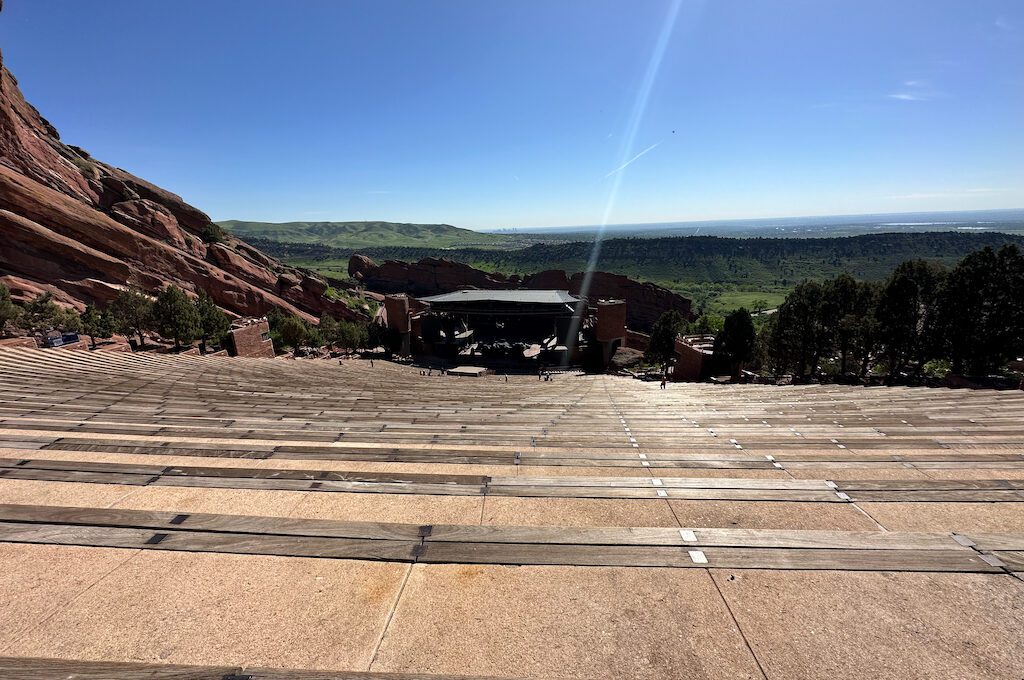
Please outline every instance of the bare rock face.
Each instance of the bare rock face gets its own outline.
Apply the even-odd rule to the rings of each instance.
[[[388,260],[379,266],[369,258],[358,254],[351,257],[349,263],[349,273],[351,277],[362,282],[368,289],[383,293],[407,292],[413,295],[425,296],[463,289],[508,289],[518,287],[518,278],[512,279],[500,274],[494,274],[476,269],[468,265],[445,259],[426,258],[414,263]]]
[[[674,309],[687,319],[692,318],[691,301],[655,284],[637,281],[621,275],[604,272],[595,272],[587,283],[585,273],[575,273],[571,277],[561,270],[546,270],[523,278],[481,271],[468,265],[443,259],[426,258],[414,263],[390,261],[378,266],[371,258],[357,254],[349,260],[349,275],[371,290],[380,293],[406,292],[413,295],[426,296],[470,288],[483,289],[542,289],[567,290],[576,295],[586,294],[590,299],[620,299],[626,301],[626,320],[629,327],[636,330],[649,330],[662,313]]]
[[[535,274],[527,275],[524,280],[523,287],[536,290],[569,290],[569,279],[567,273],[563,270],[546,270]]]
[[[187,245],[184,234],[177,221],[169,211],[161,205],[146,199],[136,199],[117,203],[112,206],[109,213],[111,217],[120,223],[144,234],[171,244],[180,249],[186,249]]]
[[[57,300],[80,307],[87,302],[103,302],[112,298],[122,285],[135,285],[152,292],[170,283],[195,293],[205,289],[222,308],[237,315],[263,315],[275,306],[312,320],[327,312],[338,318],[358,318],[360,314],[323,296],[327,284],[299,270],[285,266],[232,236],[223,243],[204,244],[202,237],[210,222],[208,216],[176,195],[122,170],[93,159],[85,150],[63,143],[55,129],[24,99],[13,76],[5,69],[0,55],[0,236],[0,277],[27,296],[31,290],[58,292]],[[292,285],[278,286],[283,279]]]
[[[691,301],[669,290],[651,283],[637,281],[623,275],[595,271],[590,278],[588,289],[584,291],[586,277],[584,273],[573,274],[569,282],[569,291],[576,295],[585,294],[591,299],[598,298],[620,299],[626,301],[626,322],[628,327],[642,331],[649,330],[662,313],[673,309],[679,312],[684,319],[692,319]]]

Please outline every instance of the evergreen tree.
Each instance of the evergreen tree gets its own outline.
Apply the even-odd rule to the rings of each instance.
[[[852,350],[854,358],[858,366],[858,374],[862,379],[866,376],[872,360],[879,350],[879,326],[876,316],[876,312],[881,288],[878,284],[871,282],[860,282],[858,285],[857,304],[854,316],[856,320],[856,329],[853,335]]]
[[[339,323],[332,315],[324,313],[320,318],[318,326],[319,331],[326,344],[338,344],[339,338]]]
[[[996,317],[999,321],[995,332],[1000,339],[1000,352],[1007,359],[1018,358],[1024,356],[1024,255],[1018,247],[1013,245],[1005,245],[998,251],[996,267],[1000,275],[1001,284],[997,292]]]
[[[0,335],[4,334],[7,322],[17,323],[21,316],[22,312],[21,308],[13,302],[8,287],[0,282]]]
[[[922,260],[914,260],[900,264],[881,290],[876,311],[879,330],[879,339],[883,349],[888,367],[890,384],[913,363],[915,374],[920,375],[924,364],[937,353],[939,336],[937,329],[936,301],[944,274],[938,266]]]
[[[821,358],[832,351],[834,338],[833,322],[830,316],[831,310],[826,306],[823,286],[818,282],[804,281],[796,286],[778,309],[772,331],[772,362],[778,370],[793,370],[799,378],[817,372]]]
[[[722,331],[716,336],[714,348],[714,356],[720,360],[727,362],[730,368],[733,381],[738,381],[744,364],[751,361],[755,355],[757,338],[752,318],[748,310],[741,308],[730,314],[725,318]]]
[[[652,328],[648,349],[644,356],[646,360],[661,365],[666,373],[675,353],[675,342],[684,324],[684,320],[676,310],[669,310],[661,315]]]
[[[337,333],[335,342],[340,348],[350,351],[354,351],[366,346],[369,340],[368,330],[365,324],[355,323],[341,320],[338,324]]]
[[[81,332],[82,328],[81,318],[77,311],[71,308],[63,308],[59,307],[54,318],[54,326],[64,332],[71,333]]]
[[[199,318],[199,328],[200,350],[204,355],[207,351],[207,342],[211,340],[218,340],[226,334],[230,327],[230,321],[227,315],[222,311],[205,291],[201,291],[194,303],[195,308]]]
[[[983,375],[1000,368],[1008,359],[1016,357],[1021,350],[1021,316],[1024,311],[1024,259],[1016,247],[1008,246],[995,253],[990,247],[973,253],[963,259],[944,279],[937,304],[943,348],[950,362],[952,374]]]
[[[282,345],[293,349],[294,350],[301,346],[308,336],[308,328],[304,321],[298,317],[293,315],[286,315],[278,324],[278,331],[280,335]]]
[[[134,335],[138,337],[140,349],[145,347],[145,340],[144,333],[153,327],[152,313],[154,304],[150,298],[137,289],[133,288],[128,288],[120,291],[107,310],[111,316],[114,332],[127,336]]]
[[[95,306],[90,304],[86,308],[84,312],[81,316],[82,328],[84,333],[90,336],[90,342],[91,348],[95,350],[97,345],[96,338],[105,339],[112,337],[113,331],[113,326],[111,316],[106,312],[100,312]]]
[[[196,339],[201,334],[201,321],[199,313],[186,294],[178,287],[170,285],[158,294],[152,308],[152,315],[155,328],[160,335],[166,338],[173,338],[176,350],[180,348],[182,343],[189,343]]]
[[[43,331],[53,330],[57,325],[60,315],[60,309],[53,301],[53,295],[49,291],[38,295],[25,305],[22,315],[22,321],[29,329]]]
[[[857,281],[848,274],[844,273],[824,283],[824,297],[823,322],[835,341],[835,347],[839,354],[841,374],[847,374],[849,358],[857,331],[862,321],[859,305],[859,287]]]

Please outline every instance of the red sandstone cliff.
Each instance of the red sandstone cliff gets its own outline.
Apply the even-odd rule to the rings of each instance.
[[[462,289],[559,289],[581,294],[585,275],[579,272],[570,276],[563,270],[549,270],[522,277],[486,272],[464,264],[445,259],[426,258],[414,263],[387,261],[379,265],[366,256],[356,254],[351,257],[348,265],[349,275],[373,291],[384,293],[406,292],[413,295],[424,296],[450,292]],[[627,325],[635,330],[648,330],[663,312],[674,309],[685,318],[692,318],[691,301],[658,285],[636,281],[625,276],[604,272],[594,272],[587,295],[591,298],[621,299],[627,302]]]
[[[343,304],[324,298],[326,282],[309,273],[281,264],[234,237],[226,236],[223,243],[205,244],[201,236],[211,221],[208,216],[176,195],[119,169],[95,160],[83,149],[63,143],[55,129],[24,99],[15,79],[4,66],[0,53],[0,278],[16,297],[30,297],[47,289],[59,300],[80,307],[86,302],[102,302],[115,296],[120,285],[131,284],[152,292],[171,282],[188,291],[206,290],[225,310],[241,315],[262,315],[276,306],[312,319],[326,310],[341,319],[357,316]]]

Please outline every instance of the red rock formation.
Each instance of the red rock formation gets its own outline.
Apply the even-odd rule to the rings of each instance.
[[[548,270],[522,278],[481,271],[465,264],[443,259],[426,258],[414,263],[390,261],[378,266],[371,258],[357,254],[351,257],[348,265],[349,275],[360,282],[370,290],[382,293],[406,292],[412,295],[423,296],[445,293],[463,289],[553,289],[568,290],[574,294],[581,294],[585,277],[583,273],[576,273],[570,277],[562,270]],[[589,298],[623,299],[626,303],[626,319],[628,327],[639,330],[648,330],[662,313],[671,309],[677,310],[685,318],[692,318],[691,301],[655,284],[636,281],[625,276],[597,271],[591,278],[587,294]]]
[[[97,161],[80,148],[62,143],[56,131],[23,97],[13,76],[5,69],[0,54],[0,279],[22,298],[36,291],[51,290],[59,301],[80,307],[86,302],[102,302],[113,297],[121,285],[135,285],[152,292],[170,283],[192,292],[205,290],[227,311],[246,316],[263,315],[275,306],[311,319],[326,311],[339,318],[358,317],[345,304],[324,298],[327,283],[307,272],[286,266],[231,236],[222,243],[204,244],[202,236],[210,223],[209,217],[174,194],[119,169]]]
[[[546,270],[538,273],[528,275],[524,278],[523,287],[536,290],[569,290],[569,281],[567,273],[563,270]]]
[[[569,281],[569,291],[574,294],[585,294],[590,298],[606,298],[621,299],[626,302],[626,323],[631,328],[639,330],[649,330],[661,314],[672,309],[676,310],[686,319],[692,319],[691,301],[669,290],[651,283],[637,281],[622,275],[605,272],[596,272],[592,275],[587,292],[583,290],[585,278],[585,273],[574,273]]]
[[[464,264],[445,259],[425,258],[415,263],[388,260],[379,266],[370,258],[357,254],[350,258],[348,269],[351,277],[361,282],[369,289],[383,293],[394,293],[403,292],[423,296],[463,289],[508,289],[518,287],[518,278],[510,278],[503,275],[485,272]]]

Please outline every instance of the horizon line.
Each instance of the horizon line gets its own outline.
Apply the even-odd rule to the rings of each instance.
[[[639,227],[663,225],[693,225],[748,222],[788,219],[802,219],[847,218],[898,215],[932,215],[1024,211],[1024,206],[1019,207],[989,208],[954,210],[923,210],[909,211],[794,215],[788,214],[760,217],[743,217],[667,220],[644,222],[627,222],[608,224],[607,227]],[[447,226],[482,233],[516,230],[527,232],[537,230],[559,229],[563,230],[572,229],[586,230],[598,228],[598,224],[574,224],[492,227],[461,227],[450,222],[415,222],[381,219],[318,219],[271,221],[248,219],[227,218],[213,221],[219,224],[227,222],[249,222],[265,224],[282,225],[298,223],[366,223],[407,224],[421,226]]]

